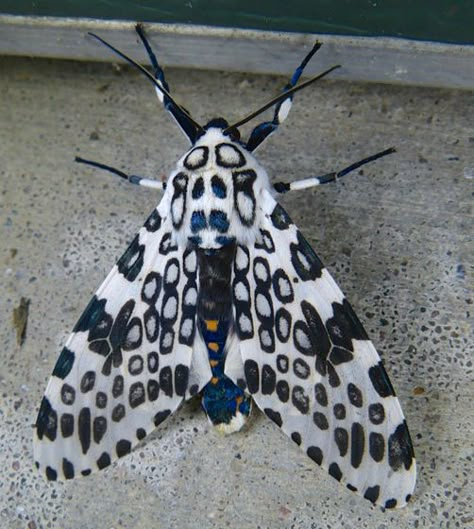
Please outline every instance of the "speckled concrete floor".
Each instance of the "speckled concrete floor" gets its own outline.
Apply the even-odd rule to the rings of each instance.
[[[167,528],[372,528],[376,529],[472,527],[472,462],[473,434],[472,337],[468,318],[472,308],[472,190],[474,171],[474,93],[429,89],[324,82],[299,94],[288,122],[258,153],[273,178],[288,180],[332,170],[394,144],[399,152],[365,168],[362,173],[328,187],[285,197],[283,203],[347,293],[385,361],[409,422],[419,464],[417,493],[406,510],[383,512],[347,491],[304,456],[274,425],[258,413],[248,430],[225,439],[212,431],[199,407],[191,402],[128,457],[102,473],[65,484],[46,484],[33,470],[31,447],[32,427],[43,391],[62,343],[95,289],[158,200],[158,195],[72,163],[76,153],[142,174],[157,176],[166,174],[186,147],[185,139],[157,104],[149,84],[135,73],[101,65],[2,58],[0,63],[1,246],[0,457],[0,528]],[[201,122],[218,113],[237,119],[276,92],[282,79],[242,75],[170,70],[167,74],[176,94]],[[23,296],[31,300],[26,340],[22,348],[17,345],[11,314]]]

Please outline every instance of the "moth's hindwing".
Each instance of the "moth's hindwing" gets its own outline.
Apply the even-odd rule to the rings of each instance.
[[[73,330],[60,355],[42,401],[36,424],[34,451],[36,465],[52,480],[73,478],[106,467],[115,459],[126,454],[156,426],[162,422],[175,410],[185,397],[198,392],[212,376],[207,362],[200,362],[195,370],[191,364],[193,345],[200,351],[205,350],[196,341],[197,264],[195,252],[176,247],[172,241],[172,225],[165,208],[158,205],[98,290]]]
[[[377,353],[348,302],[317,256],[283,209],[277,204],[269,193],[264,192],[260,203],[264,209],[259,240],[252,246],[239,246],[236,254],[233,277],[235,329],[239,341],[240,369],[237,364],[235,343],[227,374],[237,383],[246,387],[260,409],[317,463],[327,470],[332,476],[374,503],[387,507],[404,506],[413,492],[416,474],[413,450],[408,430],[397,398]]]

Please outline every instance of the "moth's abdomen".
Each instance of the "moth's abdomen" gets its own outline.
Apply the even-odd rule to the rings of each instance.
[[[197,250],[199,277],[199,291],[197,312],[199,323],[199,329],[207,348],[209,362],[212,373],[212,378],[204,388],[202,394],[202,405],[211,423],[223,433],[230,433],[240,430],[249,415],[251,406],[250,398],[228,377],[224,374],[227,349],[226,345],[231,331],[232,321],[232,306],[231,275],[236,248],[235,244],[229,244],[220,250],[210,255],[204,250]]]
[[[177,239],[183,244],[189,244],[206,249],[218,249],[235,242],[248,244],[254,240],[254,228],[257,224],[257,199],[260,191],[268,186],[268,179],[264,170],[259,166],[254,157],[241,146],[232,142],[217,129],[214,134],[206,137],[206,144],[194,146],[178,163],[177,171],[169,178],[171,183],[169,187],[171,216]]]

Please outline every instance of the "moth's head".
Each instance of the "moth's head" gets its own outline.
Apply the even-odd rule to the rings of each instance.
[[[198,135],[197,139],[201,138],[205,133],[211,129],[217,129],[221,131],[224,136],[229,138],[231,141],[240,142],[240,133],[238,129],[233,127],[229,127],[229,124],[227,120],[221,117],[211,119],[203,128],[203,131]]]

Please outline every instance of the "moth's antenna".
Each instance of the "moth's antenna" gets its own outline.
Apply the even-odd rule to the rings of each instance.
[[[336,65],[310,79],[309,80],[299,84],[277,96],[268,102],[260,108],[239,121],[233,124],[226,128],[223,132],[226,133],[230,132],[231,130],[240,126],[246,123],[254,118],[264,111],[298,91],[306,87],[320,79],[324,77],[336,69],[341,67],[341,65]]]
[[[184,113],[192,124],[200,131],[204,131],[203,127],[196,122],[188,113],[184,108],[177,104],[168,91],[161,86],[149,71],[133,59],[125,54],[103,39],[97,35],[89,31],[88,34],[103,44],[125,60],[129,63],[134,66],[138,69],[154,84],[156,88],[178,108]]]

